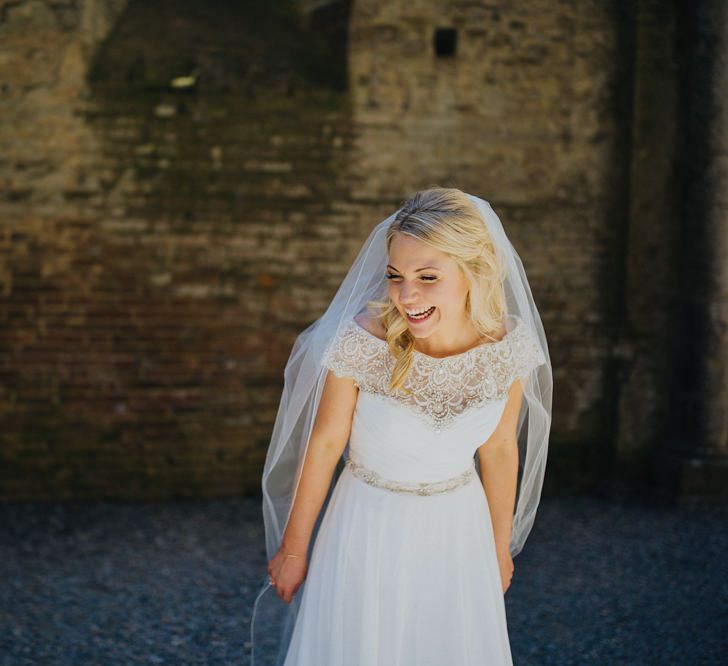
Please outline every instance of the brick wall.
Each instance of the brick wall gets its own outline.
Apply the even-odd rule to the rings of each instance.
[[[0,279],[2,287],[1,491],[3,499],[205,496],[256,492],[282,385],[283,368],[296,334],[321,314],[370,229],[415,190],[435,183],[459,187],[491,201],[525,264],[548,337],[554,372],[554,418],[548,486],[586,486],[614,458],[618,385],[619,318],[626,299],[622,283],[627,222],[631,70],[630,17],[597,0],[574,3],[475,3],[385,2],[331,3],[302,18],[286,5],[186,2],[136,3],[103,4],[22,2],[5,5],[0,24],[1,158],[0,165]],[[437,56],[432,34],[439,26],[457,30],[455,55]]]

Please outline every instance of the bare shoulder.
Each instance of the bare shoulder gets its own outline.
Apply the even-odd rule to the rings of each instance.
[[[375,336],[383,340],[385,339],[386,331],[381,322],[370,314],[366,310],[354,316],[355,321],[363,328]]]

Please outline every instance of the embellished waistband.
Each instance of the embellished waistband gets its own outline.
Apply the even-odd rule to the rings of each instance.
[[[420,495],[430,495],[448,492],[467,483],[477,476],[474,464],[469,467],[466,471],[454,477],[436,482],[404,483],[383,478],[378,473],[355,462],[349,456],[344,464],[360,479],[373,486],[397,492]]]

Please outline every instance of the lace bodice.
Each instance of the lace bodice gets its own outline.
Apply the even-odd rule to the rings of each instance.
[[[392,398],[428,419],[434,430],[439,431],[451,424],[458,415],[471,408],[505,398],[514,380],[527,375],[535,367],[546,361],[534,332],[525,327],[520,317],[510,315],[509,330],[499,342],[478,345],[463,353],[438,358],[416,351],[404,385],[413,393],[390,390],[389,383],[395,360],[386,342],[365,329],[352,318],[329,345],[321,362],[338,376],[353,378],[360,390]]]

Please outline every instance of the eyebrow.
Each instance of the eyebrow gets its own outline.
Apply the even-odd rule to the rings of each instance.
[[[414,272],[418,272],[429,269],[440,270],[437,266],[424,266],[426,267],[419,268],[414,271]],[[399,272],[396,268],[388,264],[387,267]]]

